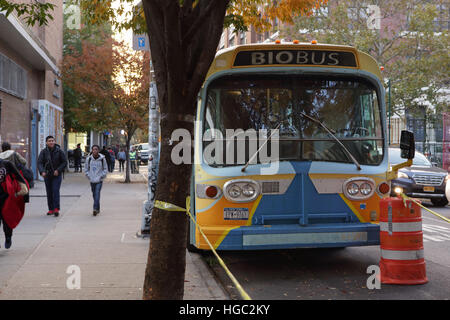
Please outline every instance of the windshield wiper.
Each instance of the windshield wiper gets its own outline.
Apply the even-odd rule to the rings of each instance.
[[[330,129],[325,126],[321,121],[310,116],[302,112],[300,112],[301,115],[314,122],[318,123],[321,127],[325,129],[330,136],[335,139],[336,143],[337,141],[338,143],[345,152],[349,158],[353,161],[356,166],[358,170],[361,170],[361,166],[360,165],[353,155],[351,153],[339,139],[332,133]]]
[[[280,122],[274,130],[272,130],[270,137],[264,141],[264,142],[256,152],[252,155],[244,166],[241,170],[241,172],[244,172],[250,163],[256,156],[259,152],[267,143],[272,137],[274,133],[278,130],[281,124]]]

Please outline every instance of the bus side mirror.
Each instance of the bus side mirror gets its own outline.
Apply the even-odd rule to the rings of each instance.
[[[401,153],[401,158],[408,159],[413,159],[415,155],[415,145],[414,134],[411,132],[406,130],[402,130],[401,135],[400,145]]]

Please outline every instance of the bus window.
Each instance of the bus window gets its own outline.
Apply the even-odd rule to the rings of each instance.
[[[337,143],[320,125],[301,115],[301,112],[319,120],[327,126],[361,164],[378,165],[383,159],[382,148],[383,140],[377,94],[374,86],[366,80],[353,77],[307,76],[284,75],[251,75],[229,76],[217,79],[209,85],[205,116],[205,122],[211,122],[225,135],[225,129],[259,130],[264,129],[275,129],[279,124],[280,136],[280,160],[352,162]]]

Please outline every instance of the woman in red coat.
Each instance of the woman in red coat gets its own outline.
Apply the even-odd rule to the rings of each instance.
[[[24,197],[28,192],[28,187],[26,182],[15,167],[11,162],[0,159],[0,224],[3,223],[3,228],[5,235],[5,249],[10,249],[12,242],[12,231],[20,222],[24,214],[25,204]]]

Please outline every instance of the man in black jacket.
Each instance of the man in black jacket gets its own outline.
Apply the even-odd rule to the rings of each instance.
[[[76,149],[74,149],[73,154],[74,162],[75,172],[82,172],[81,164],[82,156],[81,144],[80,143],[78,144]]]
[[[103,148],[99,153],[105,156],[108,167],[108,171],[112,172],[110,170],[112,161],[111,156],[107,149],[106,150],[106,146],[103,146]]]
[[[62,180],[62,176],[61,175],[67,165],[67,160],[64,151],[60,149],[59,145],[56,144],[53,136],[48,136],[46,139],[46,143],[47,147],[40,152],[38,159],[38,169],[40,173],[44,178],[46,189],[48,206],[49,210],[47,215],[53,215],[57,217],[59,215],[60,205],[60,188]]]

